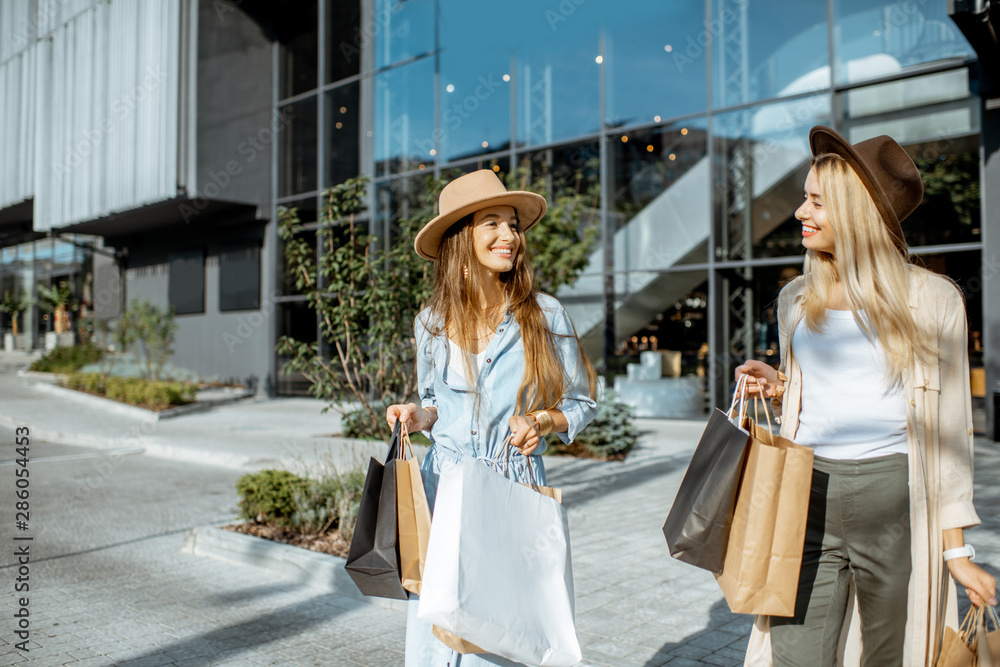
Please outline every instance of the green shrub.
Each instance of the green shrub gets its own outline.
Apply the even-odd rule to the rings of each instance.
[[[344,437],[389,441],[392,432],[388,427],[384,417],[387,409],[392,403],[388,401],[381,401],[372,405],[372,409],[375,414],[374,418],[363,408],[344,412],[342,418],[342,432]]]
[[[247,521],[260,521],[287,528],[291,527],[291,520],[297,509],[295,496],[306,488],[309,481],[288,471],[265,470],[246,474],[237,480],[236,489],[239,497],[240,516]]]
[[[556,453],[561,452],[581,455],[601,459],[623,459],[633,447],[638,437],[638,431],[634,422],[634,408],[618,400],[616,393],[611,390],[606,390],[598,403],[598,413],[590,424],[578,434],[574,442],[566,446],[554,435],[547,436],[550,450]]]
[[[171,406],[183,405],[194,401],[198,386],[192,383],[153,381],[141,378],[103,377],[97,373],[73,373],[66,378],[64,385],[69,388],[90,392],[132,405],[161,409]]]
[[[245,475],[236,482],[241,518],[248,521],[259,521],[304,534],[319,534],[331,529],[339,529],[343,538],[350,542],[357,516],[366,475],[365,471],[357,469],[344,473],[331,472],[316,478],[303,478],[286,471],[266,470]]]
[[[96,346],[91,344],[57,347],[31,363],[30,370],[34,371],[66,374],[78,372],[85,365],[99,361],[103,355],[102,350]]]

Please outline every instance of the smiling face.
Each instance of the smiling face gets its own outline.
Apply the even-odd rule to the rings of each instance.
[[[507,272],[512,269],[520,246],[517,213],[513,206],[506,205],[488,207],[473,214],[473,239],[476,257],[483,267],[494,274]]]
[[[811,168],[806,179],[804,187],[804,201],[795,212],[795,218],[802,222],[802,243],[807,249],[834,254],[835,246],[835,234],[831,223],[828,218],[822,197],[820,192],[819,183],[815,168]]]

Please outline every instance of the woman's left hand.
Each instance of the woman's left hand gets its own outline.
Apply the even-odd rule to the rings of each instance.
[[[984,600],[992,606],[997,605],[996,592],[996,581],[994,577],[967,558],[956,558],[945,562],[952,576],[959,585],[964,586],[971,602],[977,607],[981,606]]]
[[[520,453],[526,456],[531,454],[537,447],[540,443],[540,437],[536,428],[536,423],[534,419],[526,416],[514,416],[509,419],[509,426],[512,432],[512,436],[509,444],[519,449]]]

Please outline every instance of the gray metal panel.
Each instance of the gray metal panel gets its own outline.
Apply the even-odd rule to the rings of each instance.
[[[59,17],[46,16],[46,25],[52,24],[46,39],[37,40],[33,48],[35,63],[34,133],[24,133],[34,139],[34,229],[43,231],[176,197],[177,176],[180,70],[180,0],[164,0],[154,3],[131,0],[74,0],[45,8]],[[6,158],[0,158],[0,176],[8,167]]]

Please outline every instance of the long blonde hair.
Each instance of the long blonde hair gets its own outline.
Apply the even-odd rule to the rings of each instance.
[[[812,160],[827,216],[834,233],[836,255],[811,249],[807,252],[804,270],[805,290],[805,315],[807,326],[813,330],[821,329],[826,319],[826,305],[836,282],[840,282],[856,319],[866,336],[877,339],[881,345],[885,361],[887,386],[899,386],[914,359],[926,362],[935,356],[909,306],[910,278],[913,272],[929,272],[910,263],[905,246],[901,249],[892,238],[869,192],[853,169],[840,155],[820,154]]]
[[[464,365],[469,378],[478,378],[471,350],[476,349],[483,333],[491,330],[504,304],[488,304],[483,301],[483,288],[492,277],[476,258],[473,233],[473,216],[469,215],[451,227],[443,237],[435,273],[433,290],[428,305],[432,321],[438,326],[430,331],[431,335],[450,334],[462,348]],[[500,274],[501,287],[506,298],[506,305],[520,325],[525,357],[525,368],[517,394],[515,414],[526,414],[535,410],[556,408],[572,378],[568,378],[556,352],[555,337],[563,335],[550,331],[539,304],[524,232],[518,229],[519,243],[512,270]],[[596,372],[574,331],[572,335],[576,341],[582,363],[582,370],[586,376],[591,397],[596,398]]]

